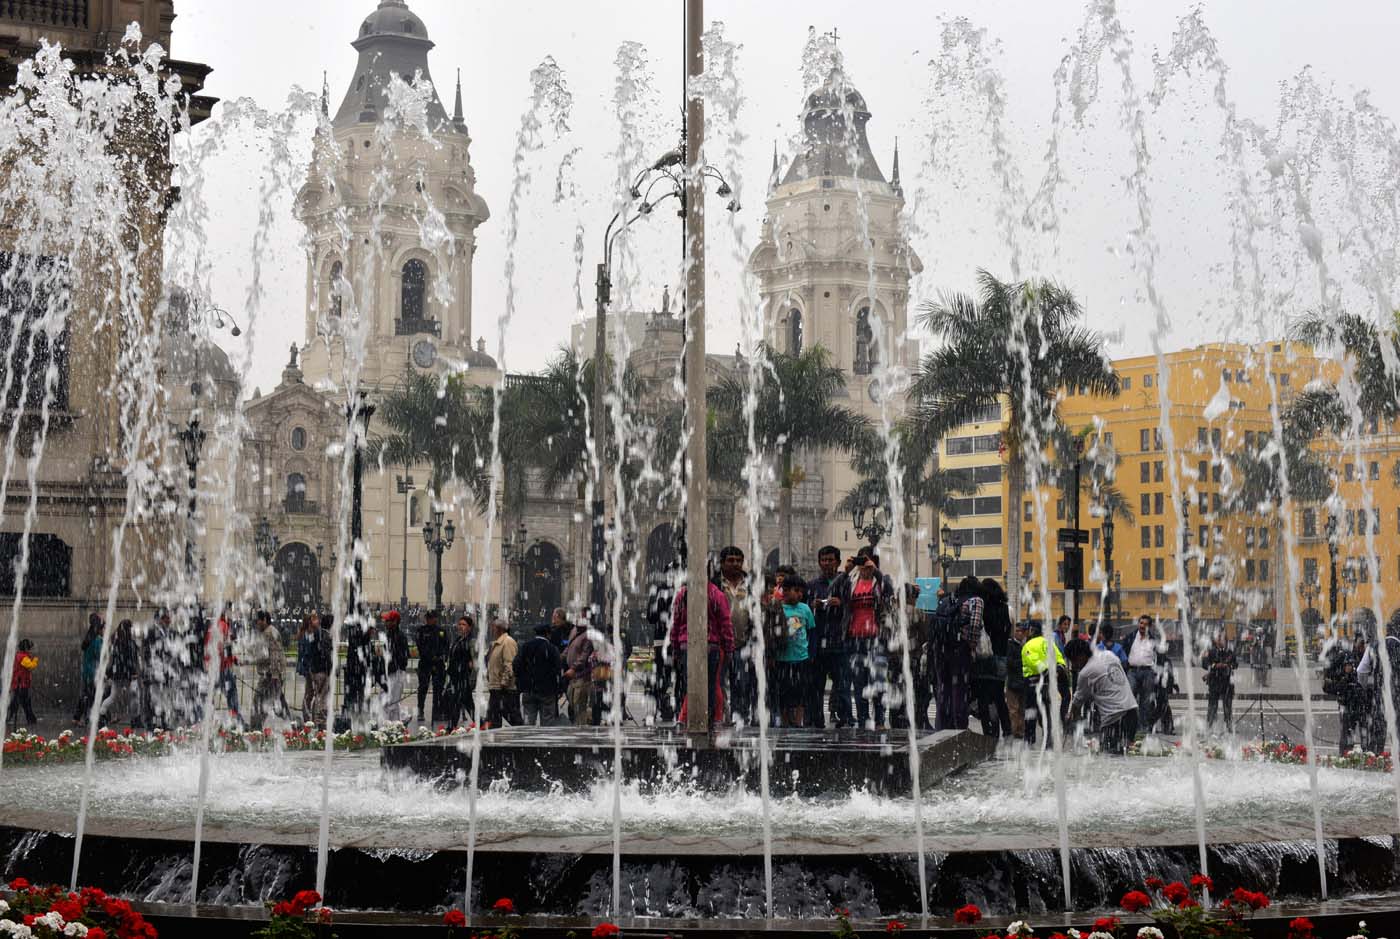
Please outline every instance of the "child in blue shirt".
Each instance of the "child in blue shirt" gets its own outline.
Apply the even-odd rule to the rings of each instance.
[[[783,726],[804,727],[809,665],[809,637],[815,634],[816,624],[813,612],[805,602],[806,583],[799,575],[789,575],[783,580],[784,601],[783,605],[784,627],[784,641],[777,651],[777,681]]]

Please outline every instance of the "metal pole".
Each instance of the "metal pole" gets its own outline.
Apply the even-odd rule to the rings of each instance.
[[[597,264],[594,363],[591,414],[597,470],[593,494],[590,569],[590,603],[594,626],[603,629],[605,601],[603,569],[605,549],[604,532],[605,496],[604,492],[606,435],[605,398],[606,376],[606,337],[607,307],[610,296],[610,278],[606,261]],[[610,248],[605,238],[604,247],[605,254]]]
[[[687,666],[687,730],[694,735],[709,734],[710,718],[708,711],[708,589],[706,581],[708,548],[706,432],[706,380],[704,226],[704,181],[700,174],[702,144],[704,137],[704,112],[702,100],[690,92],[689,81],[703,73],[702,29],[704,21],[703,0],[686,0],[685,68],[687,77],[686,98],[686,139],[687,191],[685,225],[687,255],[686,306],[686,394],[689,419],[687,507],[687,603],[688,643]]]
[[[400,611],[407,610],[406,582],[407,578],[407,551],[409,540],[408,535],[411,519],[411,506],[413,487],[406,476],[401,482],[402,491],[405,495],[405,509],[403,535],[403,554],[401,564],[401,594]]]
[[[1079,455],[1079,450],[1082,446],[1082,442],[1076,441],[1076,457],[1074,467],[1073,496],[1073,527],[1076,532],[1076,538],[1080,527],[1080,493],[1082,460]],[[1076,563],[1078,567],[1074,581],[1076,585],[1072,592],[1072,620],[1071,631],[1077,631],[1079,624],[1079,596],[1080,592],[1078,584],[1082,577],[1082,550],[1076,542]]]

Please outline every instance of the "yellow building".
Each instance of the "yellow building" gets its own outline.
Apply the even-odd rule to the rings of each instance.
[[[1254,345],[1213,344],[1166,354],[1115,361],[1123,391],[1116,399],[1082,395],[1068,388],[1061,402],[1062,419],[1071,430],[1092,429],[1087,444],[1110,456],[1112,480],[1134,518],[1115,520],[1112,568],[1118,589],[1117,613],[1126,620],[1145,612],[1164,621],[1171,635],[1177,620],[1178,559],[1183,558],[1192,622],[1223,626],[1232,633],[1251,624],[1271,623],[1290,610],[1281,600],[1286,582],[1279,523],[1253,512],[1229,511],[1233,455],[1263,446],[1273,437],[1273,407],[1285,407],[1297,391],[1329,370],[1306,346],[1287,341]],[[1055,529],[1069,526],[1073,510],[1057,492],[1047,490],[1045,535],[1052,571],[1038,571],[1041,535],[1027,494],[1020,499],[1017,529],[1022,540],[1024,577],[1038,592],[1043,584],[1051,589],[1051,615],[1066,610]],[[1080,518],[1091,539],[1084,553],[1084,589],[1079,600],[1081,618],[1096,618],[1109,584],[1109,564],[1104,554],[1102,514],[1085,471]],[[1165,377],[1170,419],[1162,425],[1160,383]],[[1317,537],[1304,538],[1302,512],[1296,522],[1303,545],[1312,550]],[[1400,531],[1400,515],[1393,508],[1393,530]]]
[[[1008,499],[1002,436],[1006,423],[1005,403],[986,407],[975,418],[944,437],[940,444],[938,458],[941,469],[960,474],[977,487],[974,493],[952,499],[951,512],[942,519],[959,547],[956,551],[958,559],[947,568],[948,577],[954,581],[971,574],[981,578],[1003,578],[1006,570],[1005,515]],[[939,538],[942,554],[953,556],[956,552],[951,544],[942,543]]]

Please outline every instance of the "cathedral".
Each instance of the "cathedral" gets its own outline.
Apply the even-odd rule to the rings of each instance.
[[[292,350],[278,386],[250,400],[238,502],[248,521],[276,537],[273,563],[287,608],[328,603],[340,520],[340,450],[346,437],[345,394],[356,325],[365,332],[358,381],[373,400],[413,374],[454,370],[478,386],[529,380],[529,376],[503,376],[472,331],[472,263],[477,238],[490,232],[488,206],[476,190],[460,79],[450,113],[435,93],[424,105],[434,139],[399,137],[387,142],[377,129],[391,101],[392,76],[430,78],[428,30],[402,0],[382,0],[351,43],[360,59],[339,106],[323,101],[333,140],[320,142],[312,171],[295,204],[307,241],[304,342]],[[782,171],[776,150],[762,233],[748,263],[759,282],[768,344],[789,353],[820,343],[848,376],[846,405],[878,424],[882,416],[881,364],[915,365],[916,344],[906,338],[909,280],[922,269],[901,231],[902,194],[896,153],[887,179],[865,137],[870,112],[863,97],[835,73],[804,101],[802,148]],[[442,555],[443,600],[450,606],[486,602],[540,616],[555,606],[582,606],[588,595],[589,517],[581,490],[546,492],[533,475],[527,479],[526,499],[496,525],[492,544],[484,547],[486,523],[474,501],[446,492],[431,503],[426,466],[370,466],[363,475],[364,594],[373,605],[431,602],[433,557],[423,543],[422,526],[438,508],[454,522],[457,542]],[[825,453],[804,455],[794,498],[794,549],[804,559],[824,543],[853,548],[859,539],[831,509],[858,480],[845,457]],[[672,395],[683,348],[683,321],[664,301],[653,311],[617,311],[609,320],[633,333],[630,365],[650,395]],[[648,506],[635,515],[637,533],[627,540],[643,575],[661,571],[674,559],[677,506]],[[748,544],[746,494],[715,486],[709,501],[711,551],[729,543]],[[763,544],[777,545],[776,492],[765,492],[758,513]],[[710,356],[712,381],[745,367],[740,356]],[[897,419],[903,394],[891,394],[885,410]],[[623,600],[632,620],[642,604],[633,594]],[[480,570],[487,561],[494,575],[482,584]]]

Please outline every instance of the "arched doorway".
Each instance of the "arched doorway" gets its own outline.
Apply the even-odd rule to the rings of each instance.
[[[645,571],[650,582],[653,575],[658,575],[666,571],[676,560],[676,550],[673,524],[664,523],[654,528],[647,538],[645,560]]]
[[[522,615],[532,623],[547,622],[553,610],[562,605],[562,556],[559,548],[549,542],[541,541],[531,546],[527,554],[520,591],[519,606]]]
[[[308,611],[320,607],[320,563],[312,549],[303,543],[288,543],[278,551],[275,561],[275,570],[281,590],[281,601],[284,611]]]

